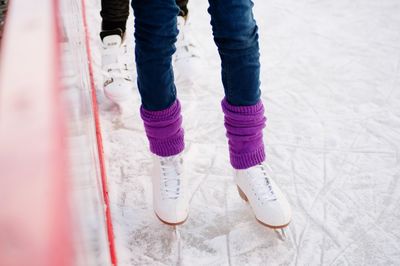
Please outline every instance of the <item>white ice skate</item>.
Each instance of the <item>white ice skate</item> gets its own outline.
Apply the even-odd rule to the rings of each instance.
[[[254,213],[257,220],[263,225],[273,229],[283,229],[288,226],[291,220],[291,209],[287,199],[271,177],[272,171],[264,162],[260,164],[245,170],[235,170],[235,180],[241,198],[249,203]],[[286,237],[284,231],[282,230],[282,238]]]
[[[153,190],[153,206],[156,216],[164,223],[170,225],[178,225],[184,223],[188,217],[189,205],[189,198],[186,189],[186,177],[182,176],[183,168],[183,162],[181,154],[167,157],[162,157],[154,155],[154,168],[152,176]]]
[[[132,101],[134,84],[132,72],[128,66],[130,65],[128,56],[127,55],[127,46],[122,41],[121,35],[115,34],[114,35],[110,35],[103,38],[102,61],[102,65],[104,80],[104,93],[106,97],[119,106],[121,112],[128,103]]]
[[[190,24],[188,21],[188,19],[178,15],[177,20],[177,24],[179,32],[177,39],[176,46],[176,51],[173,57],[173,64],[176,78],[177,82],[192,83],[199,77],[202,70],[201,67],[201,58],[199,50],[194,41],[191,35],[192,35]]]

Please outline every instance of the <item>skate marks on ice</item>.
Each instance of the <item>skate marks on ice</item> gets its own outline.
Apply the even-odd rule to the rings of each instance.
[[[117,227],[116,234],[117,243],[121,244],[120,253],[121,260],[128,265],[176,265],[178,260],[183,265],[201,265],[211,263],[215,265],[227,264],[235,256],[243,256],[243,251],[250,247],[237,246],[237,242],[247,239],[256,246],[262,245],[258,252],[262,253],[264,248],[274,245],[281,245],[281,241],[276,236],[273,231],[258,224],[248,206],[242,202],[231,179],[230,170],[223,166],[222,161],[227,160],[227,155],[216,156],[224,151],[226,155],[226,147],[218,147],[211,149],[207,146],[189,143],[185,157],[187,165],[194,165],[187,172],[189,180],[189,189],[193,195],[189,217],[186,223],[177,227],[180,238],[171,227],[160,223],[153,213],[152,207],[150,178],[148,175],[151,165],[150,157],[142,159],[134,158],[132,154],[137,156],[136,152],[126,152],[118,155],[111,150],[109,154],[116,157],[112,165],[120,165],[121,169],[116,169],[112,166],[109,171],[113,174],[110,194],[117,198],[117,205],[113,210],[113,216]],[[255,236],[246,234],[255,227],[259,229],[256,234],[259,241],[253,242]],[[124,148],[129,149],[133,144],[125,143]],[[121,136],[109,139],[111,144]],[[147,147],[143,147],[143,153],[147,152]],[[135,164],[128,165],[130,161],[135,161]],[[121,158],[130,156],[130,160]]]
[[[371,2],[363,3],[362,8],[353,10],[352,15],[357,21],[352,21],[345,10],[338,9],[345,1],[334,2],[332,13],[326,10],[323,3],[290,3],[280,3],[284,13],[290,13],[300,24],[310,24],[300,29],[311,38],[295,38],[301,42],[288,47],[278,44],[284,38],[277,38],[278,43],[272,44],[287,54],[279,58],[271,53],[266,56],[275,64],[267,63],[270,77],[264,81],[281,88],[268,94],[269,124],[267,131],[267,146],[274,169],[281,172],[278,179],[284,182],[290,181],[286,187],[295,210],[293,231],[297,248],[295,264],[372,265],[394,265],[399,263],[399,211],[396,206],[399,199],[399,163],[400,115],[398,107],[400,103],[399,86],[399,21],[389,9],[399,9],[395,1],[389,1],[378,6]],[[328,27],[328,21],[316,25],[311,22],[323,19],[314,8],[322,4],[321,13],[343,16],[331,19],[342,20],[348,19],[348,28],[340,32]],[[282,20],[288,17],[281,15],[282,22],[271,26],[274,36],[293,34]],[[351,32],[364,21],[364,26],[376,37],[369,37],[361,33]],[[314,14],[301,19],[295,15],[302,14],[305,8]],[[345,35],[333,41],[327,38],[327,33],[332,36]],[[317,48],[330,51],[323,54],[317,53]],[[305,42],[310,43],[310,39],[315,47],[307,48]],[[385,19],[376,13],[385,11]],[[294,8],[300,8],[301,12],[293,12]],[[270,16],[269,23],[277,22]],[[385,20],[388,26],[379,26]],[[291,180],[284,178],[291,173]],[[272,16],[279,17],[279,11]]]
[[[293,208],[293,221],[287,229],[287,241],[281,241],[275,232],[259,224],[255,219],[248,205],[242,202],[232,181],[220,103],[222,92],[219,77],[218,56],[212,40],[206,11],[207,1],[193,0],[192,20],[197,38],[206,52],[207,68],[202,79],[189,88],[177,84],[184,114],[184,123],[188,148],[186,153],[189,169],[190,189],[193,193],[189,218],[185,224],[176,228],[160,224],[152,210],[152,198],[149,172],[151,162],[138,110],[140,104],[135,102],[136,113],[129,122],[119,120],[114,110],[102,110],[101,114],[110,187],[110,193],[120,265],[303,265],[396,265],[400,263],[400,210],[397,206],[400,199],[400,90],[399,68],[400,58],[400,5],[394,0],[380,2],[372,1],[298,2],[287,0],[276,2],[255,1],[255,10],[260,29],[263,95],[268,119],[265,137],[267,148],[267,158],[276,175],[276,180],[287,195]],[[90,27],[95,35],[99,24],[93,21]],[[98,7],[92,6],[93,17],[97,17]]]

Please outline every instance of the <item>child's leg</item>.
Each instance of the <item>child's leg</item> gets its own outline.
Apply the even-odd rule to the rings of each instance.
[[[102,9],[100,13],[102,18],[102,30],[105,31],[116,30],[114,29],[120,28],[124,33],[126,28],[126,24],[129,14],[129,0],[102,0],[101,3]]]
[[[180,11],[179,15],[185,17],[187,16],[188,12],[188,7],[187,9],[188,1],[189,0],[176,0],[176,3],[180,9]]]
[[[123,113],[125,104],[132,96],[132,87],[134,87],[133,77],[130,71],[128,71],[126,63],[126,47],[123,41],[126,28],[126,24],[129,14],[129,0],[101,0],[101,12],[102,22],[100,36],[102,43],[101,56],[102,60],[101,61],[103,73],[103,88],[105,96],[119,107],[121,112]]]
[[[264,108],[260,99],[259,78],[260,68],[257,26],[253,18],[251,0],[209,0],[210,4],[209,11],[212,17],[212,23],[215,41],[218,47],[222,63],[222,76],[226,97],[222,102],[222,106],[225,116],[225,125],[229,142],[230,158],[232,166],[236,169],[234,176],[240,194],[243,199],[249,202],[258,221],[264,225],[275,229],[287,227],[291,220],[291,209],[287,199],[273,180],[273,175],[267,165],[263,163],[265,156],[262,131],[265,126]]]
[[[176,98],[176,91],[171,61],[175,48],[176,37],[178,33],[176,23],[179,10],[176,4],[175,0],[132,0],[132,6],[134,11],[135,21],[135,38],[136,44],[135,51],[138,79],[137,81],[142,100],[141,115],[145,125],[146,133],[150,143],[150,150],[157,155],[162,156],[171,156],[180,153],[184,147],[183,141],[182,118],[180,112],[180,105]]]
[[[225,125],[227,129],[227,135],[229,139],[230,157],[233,167],[237,169],[246,169],[264,161],[265,158],[264,147],[262,139],[262,130],[265,125],[264,109],[260,97],[260,83],[259,79],[260,69],[259,56],[258,29],[255,21],[253,17],[252,9],[253,3],[249,0],[209,0],[210,5],[209,10],[215,43],[216,43],[222,62],[222,77],[226,98],[223,100],[222,105],[225,116]]]
[[[172,56],[175,51],[175,44],[177,33],[176,18],[179,10],[174,0],[132,0],[132,4],[135,20],[135,41],[136,43],[135,52],[138,76],[138,85],[142,100],[143,107],[148,110],[155,111],[163,110],[171,106],[175,101],[176,97],[176,93],[171,62],[172,62]]]
[[[189,210],[189,196],[186,189],[186,179],[182,171],[183,161],[181,156],[184,148],[184,139],[182,125],[182,120],[179,101],[177,100],[172,67],[172,56],[175,51],[175,43],[177,35],[177,17],[179,9],[174,0],[133,0],[132,5],[135,17],[135,32],[136,46],[135,50],[138,78],[138,86],[142,99],[141,116],[143,120],[147,136],[149,140],[151,152],[155,154],[152,174],[153,198],[153,209],[158,218],[163,222],[170,225],[180,225],[187,219]]]

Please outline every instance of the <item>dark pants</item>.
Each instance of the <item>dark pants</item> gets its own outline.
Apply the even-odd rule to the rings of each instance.
[[[129,0],[101,0],[102,9],[100,13],[102,18],[102,30],[113,30],[119,28],[125,31],[126,27],[126,22],[128,18],[129,14]],[[186,16],[188,12],[187,5],[189,0],[176,0],[176,4],[177,4],[180,10],[179,16]],[[150,2],[152,0],[147,0]]]
[[[0,40],[1,42],[3,27],[5,16],[7,9],[7,4],[8,0],[0,0]]]
[[[179,10],[174,0],[131,0],[135,19],[135,54],[138,76],[137,80],[143,106],[146,110],[155,111],[163,110],[171,106],[176,101],[176,92],[173,71],[171,63],[175,47],[176,38],[178,33],[177,26],[177,17]],[[211,16],[211,22],[214,38],[221,58],[222,80],[227,101],[234,106],[248,106],[256,104],[260,98],[260,84],[259,79],[260,69],[259,56],[258,29],[252,13],[253,4],[251,0],[209,0],[210,6],[208,10]]]

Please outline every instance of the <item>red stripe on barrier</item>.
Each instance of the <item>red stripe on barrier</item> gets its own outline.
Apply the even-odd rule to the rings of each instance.
[[[106,219],[107,229],[109,244],[110,251],[111,261],[113,265],[117,265],[117,257],[116,253],[113,226],[110,208],[107,180],[107,175],[105,167],[105,162],[103,146],[101,128],[98,107],[96,98],[95,81],[94,83],[93,64],[91,55],[89,30],[88,28],[86,10],[86,0],[81,0],[83,21],[84,26],[85,38],[86,50],[88,59],[89,71],[90,83],[92,98],[92,103],[94,115],[96,134],[97,143],[99,158],[101,176],[102,182],[104,202],[106,207]]]

